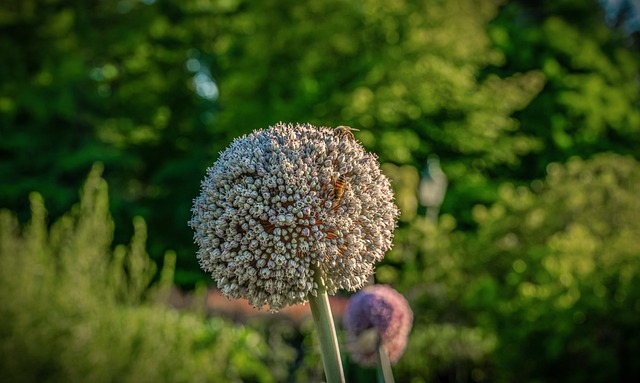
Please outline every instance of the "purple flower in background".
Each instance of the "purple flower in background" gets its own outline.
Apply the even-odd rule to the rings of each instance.
[[[370,285],[352,296],[347,306],[344,318],[344,325],[347,335],[347,348],[354,360],[362,365],[371,366],[377,364],[377,352],[379,341],[383,344],[388,354],[391,363],[396,363],[405,350],[408,336],[412,326],[413,314],[406,299],[394,289],[387,285]]]
[[[381,172],[377,156],[367,152],[355,138],[349,127],[327,128],[304,124],[279,124],[235,139],[210,168],[201,186],[201,194],[195,199],[189,224],[195,230],[194,239],[199,247],[197,255],[201,267],[212,275],[222,293],[228,298],[245,298],[255,307],[269,306],[270,311],[276,311],[286,306],[308,302],[308,294],[317,295],[318,284],[314,279],[315,270],[320,270],[328,295],[334,295],[338,288],[354,291],[362,287],[372,273],[374,263],[382,259],[386,251],[390,249],[399,211],[395,204],[389,181]]]

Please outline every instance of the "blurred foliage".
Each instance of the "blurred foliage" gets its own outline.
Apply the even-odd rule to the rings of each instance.
[[[573,157],[566,165],[550,164],[547,180],[534,190],[504,185],[500,201],[489,208],[477,207],[474,212],[480,228],[470,243],[468,256],[474,255],[470,267],[483,268],[483,272],[475,271],[467,289],[464,306],[470,309],[479,324],[498,333],[499,343],[494,357],[498,364],[495,381],[586,382],[634,381],[640,378],[640,368],[635,361],[640,351],[640,324],[637,319],[640,312],[640,245],[637,240],[640,233],[640,200],[637,193],[640,188],[640,163],[630,157],[613,154],[600,154],[587,161]],[[536,356],[528,359],[523,353]]]
[[[484,67],[501,64],[503,58],[484,31],[498,10],[498,1],[406,2],[402,1],[354,3],[346,0],[333,0],[311,5],[282,1],[156,1],[112,0],[82,4],[60,0],[5,1],[0,7],[0,45],[5,60],[0,73],[0,154],[0,178],[14,180],[0,190],[0,205],[13,208],[24,221],[29,210],[22,197],[34,189],[49,201],[51,215],[57,216],[71,205],[75,189],[94,161],[102,161],[113,192],[111,204],[118,223],[126,223],[139,214],[149,222],[150,253],[158,262],[169,247],[178,252],[176,280],[184,285],[204,276],[197,271],[190,231],[185,224],[204,169],[234,136],[280,121],[307,121],[324,125],[350,124],[364,129],[358,137],[385,162],[422,166],[429,152],[447,156],[450,176],[456,182],[451,195],[464,200],[489,202],[497,187],[481,171],[504,163],[513,164],[536,146],[533,138],[522,135],[510,114],[526,105],[544,84],[540,70],[503,78],[493,76],[477,81]],[[119,224],[116,239],[124,239],[129,233]],[[464,205],[453,204],[452,209],[464,216]]]
[[[117,222],[116,240],[129,237],[125,223],[140,214],[149,224],[150,254],[159,262],[167,248],[178,252],[176,281],[190,285],[205,275],[198,271],[187,221],[191,202],[206,167],[234,136],[281,121],[304,121],[331,126],[346,124],[361,128],[358,138],[383,161],[423,169],[429,154],[438,154],[451,183],[443,211],[453,214],[461,225],[472,228],[471,205],[495,201],[500,183],[509,180],[526,181],[543,176],[546,163],[604,150],[638,153],[638,96],[633,78],[638,71],[638,57],[622,45],[622,35],[606,27],[597,4],[582,1],[548,2],[512,2],[500,11],[500,1],[364,1],[331,0],[312,5],[283,1],[156,1],[112,0],[83,4],[60,0],[7,1],[0,5],[0,43],[4,59],[0,74],[0,178],[10,180],[0,191],[0,206],[10,207],[25,221],[29,210],[22,197],[35,189],[45,197],[54,218],[70,207],[77,187],[93,162],[102,161],[112,189],[111,205]]]
[[[407,295],[417,316],[408,351],[395,368],[398,381],[416,382],[515,381],[609,381],[639,378],[631,356],[638,354],[637,243],[637,177],[640,154],[640,97],[637,80],[640,69],[637,35],[621,29],[623,14],[609,27],[597,0],[512,0],[327,1],[308,3],[280,0],[103,0],[99,2],[73,2],[65,0],[4,0],[0,5],[0,181],[0,205],[17,213],[1,215],[2,302],[1,311],[2,368],[21,381],[51,379],[133,380],[140,376],[168,380],[319,381],[321,377],[319,355],[295,353],[315,347],[311,329],[256,322],[245,328],[215,318],[207,323],[194,314],[179,314],[148,302],[163,299],[171,280],[188,288],[208,277],[199,271],[187,221],[204,170],[234,137],[280,121],[305,121],[326,126],[349,125],[361,129],[355,136],[379,157],[393,184],[402,213],[394,248],[376,270],[376,281],[392,284]],[[438,222],[426,221],[416,193],[430,155],[437,155],[450,182]],[[112,191],[107,205],[106,192],[66,214],[86,173],[96,161],[102,162]],[[347,375],[355,381],[368,381],[372,373],[346,362]],[[45,225],[41,197],[24,198],[34,190],[46,199],[53,225]],[[149,261],[144,247],[148,227]],[[111,246],[131,238],[130,246]],[[115,367],[103,368],[110,357]]]
[[[110,0],[95,2],[74,2],[62,0],[7,0],[0,3],[0,48],[4,54],[0,73],[0,179],[5,181],[0,190],[0,206],[13,208],[24,222],[29,213],[23,197],[35,189],[48,201],[50,212],[55,218],[71,206],[77,189],[93,163],[98,160],[105,164],[105,175],[114,191],[110,202],[118,224],[117,239],[124,240],[131,232],[124,229],[134,216],[143,216],[150,224],[150,251],[158,261],[168,247],[182,254],[187,247],[192,255],[191,233],[185,224],[190,216],[191,200],[198,190],[199,179],[210,159],[211,147],[222,134],[210,124],[215,107],[212,94],[199,89],[212,83],[198,65],[207,66],[212,59],[203,48],[209,45],[214,28],[210,21],[214,17],[211,10],[201,9],[199,1],[160,1]],[[193,257],[178,257],[177,278],[198,266]],[[188,60],[195,60],[187,67]]]
[[[284,381],[289,373],[280,366],[289,364],[295,356],[291,348],[281,342],[272,349],[260,332],[216,318],[206,320],[199,314],[174,311],[162,304],[171,283],[170,275],[152,289],[147,290],[154,267],[145,250],[145,223],[140,219],[136,220],[134,235],[129,245],[118,245],[112,251],[113,222],[109,215],[106,182],[99,177],[100,169],[96,167],[89,176],[81,197],[81,202],[47,229],[45,221],[46,214],[41,195],[31,194],[32,217],[27,226],[21,229],[14,215],[4,210],[0,212],[0,351],[0,373],[3,381],[20,382],[244,382],[269,382]],[[144,290],[155,298],[142,299]]]
[[[634,360],[640,352],[640,249],[637,239],[640,234],[640,200],[636,192],[640,189],[640,163],[631,157],[604,152],[587,161],[574,157],[565,165],[550,163],[547,179],[525,188],[506,184],[500,189],[500,199],[489,207],[478,205],[473,209],[479,230],[472,232],[453,230],[453,219],[445,216],[437,226],[419,217],[412,225],[397,230],[396,246],[376,275],[378,281],[398,285],[411,301],[416,317],[408,351],[398,364],[396,372],[402,381],[423,382],[419,377],[438,377],[444,381],[547,382],[589,382],[634,381],[640,378],[640,369]]]
[[[535,137],[539,145],[536,151],[524,157],[522,168],[513,172],[513,176],[526,180],[543,177],[547,163],[565,160],[574,155],[586,157],[598,152],[610,151],[637,156],[640,151],[640,95],[637,82],[640,65],[637,51],[628,49],[623,31],[609,28],[604,21],[603,11],[591,1],[566,0],[562,1],[525,1],[509,2],[487,31],[497,47],[505,56],[505,64],[490,71],[505,76],[523,71],[540,70],[544,75],[547,84],[537,97],[525,108],[514,115],[521,121],[521,132]]]
[[[367,1],[356,3],[345,0],[324,1],[313,5],[274,0],[257,2],[238,1],[235,9],[219,22],[221,34],[215,45],[221,93],[218,125],[232,131],[239,128],[244,132],[280,121],[308,121],[322,125],[350,125],[361,129],[357,136],[367,148],[379,154],[382,162],[423,167],[429,154],[435,153],[447,159],[445,170],[453,182],[451,198],[463,200],[464,204],[449,204],[448,209],[463,217],[472,202],[491,202],[498,184],[487,177],[487,170],[506,164],[517,166],[520,157],[533,151],[539,144],[534,138],[519,131],[517,122],[510,114],[524,107],[542,88],[544,81],[541,71],[535,70],[502,78],[492,74],[479,81],[485,67],[504,63],[503,54],[493,46],[486,32],[487,24],[497,14],[500,1],[455,0],[451,1]]]

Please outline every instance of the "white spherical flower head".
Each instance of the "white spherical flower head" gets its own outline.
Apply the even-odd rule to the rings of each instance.
[[[201,267],[212,275],[222,293],[229,298],[247,298],[250,304],[258,308],[268,305],[272,312],[287,306],[307,302],[309,294],[317,295],[318,284],[314,280],[314,269],[320,270],[328,294],[333,295],[339,289],[358,290],[373,272],[375,262],[382,260],[386,251],[390,249],[399,211],[395,204],[389,181],[381,172],[377,157],[364,149],[346,126],[335,129],[304,124],[279,124],[235,139],[208,171],[201,187],[201,194],[194,200],[193,217],[188,224],[195,230],[194,238],[199,248],[197,255]]]

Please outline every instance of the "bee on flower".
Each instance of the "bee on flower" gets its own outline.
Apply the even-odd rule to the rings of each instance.
[[[335,132],[337,136],[341,138],[344,137],[355,140],[355,135],[351,132],[355,131],[359,131],[359,129],[357,129],[347,126],[342,126],[342,125],[335,128]]]

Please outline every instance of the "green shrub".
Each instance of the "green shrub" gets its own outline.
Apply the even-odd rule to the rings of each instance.
[[[111,247],[114,227],[108,208],[107,184],[100,176],[100,167],[95,167],[88,178],[81,196],[80,204],[47,228],[45,208],[41,197],[35,193],[31,195],[32,216],[27,226],[21,229],[16,217],[8,211],[0,212],[0,352],[0,380],[15,382],[229,382],[244,381],[267,382],[282,380],[283,376],[272,376],[268,363],[283,353],[278,350],[270,350],[258,332],[217,318],[206,320],[195,313],[178,312],[159,303],[172,280],[171,270],[165,270],[163,280],[153,290],[148,287],[156,268],[145,252],[146,230],[144,220],[134,220],[135,232],[130,244]]]
[[[473,211],[479,229],[473,232],[461,232],[452,216],[443,215],[436,225],[418,216],[396,230],[395,246],[375,272],[377,281],[394,285],[407,296],[416,315],[407,351],[394,369],[398,380],[416,382],[439,380],[456,382],[477,381],[506,382],[587,382],[632,381],[640,380],[640,369],[634,358],[640,354],[640,259],[640,221],[637,216],[640,211],[640,163],[631,157],[604,152],[587,160],[574,157],[565,164],[551,163],[547,168],[547,179],[533,182],[529,187],[503,183],[498,201],[489,207],[478,205]]]
[[[476,207],[475,214],[479,227],[477,236],[470,242],[467,255],[476,271],[469,286],[465,300],[470,316],[497,334],[499,340],[494,357],[497,364],[496,381],[585,382],[635,381],[640,379],[640,368],[635,360],[640,353],[640,325],[637,319],[640,312],[640,227],[639,214],[640,164],[631,157],[604,153],[587,160],[573,158],[566,165],[550,164],[546,181],[534,183],[532,189],[504,186],[500,200],[490,208]]]

